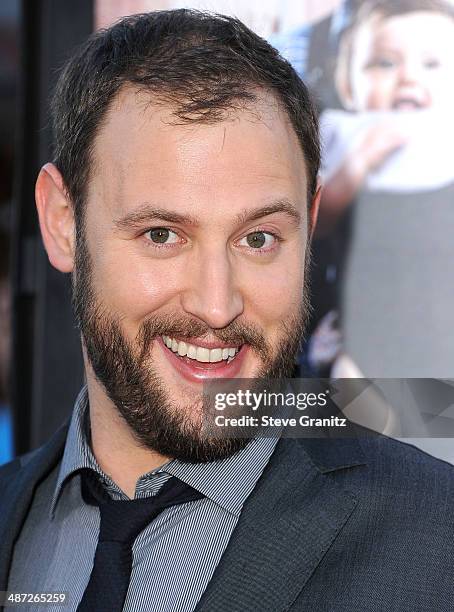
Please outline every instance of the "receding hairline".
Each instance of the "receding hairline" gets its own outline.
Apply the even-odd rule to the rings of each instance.
[[[276,113],[283,119],[286,126],[294,137],[301,154],[307,185],[307,202],[309,207],[314,195],[311,189],[308,162],[303,145],[295,129],[284,103],[280,98],[278,93],[266,86],[252,85],[247,88],[253,98],[247,100],[241,99],[226,106],[224,113],[215,119],[205,119],[201,117],[183,119],[174,112],[178,110],[181,101],[175,91],[162,95],[129,82],[122,85],[113,97],[96,129],[88,156],[87,195],[91,181],[102,163],[100,151],[96,154],[101,134],[106,128],[112,115],[117,111],[121,110],[123,105],[131,102],[131,94],[136,101],[141,97],[139,104],[143,109],[144,113],[152,107],[168,110],[169,121],[165,121],[166,125],[193,128],[205,125],[215,125],[240,119],[240,115],[248,114],[252,122],[260,122],[266,125],[267,112]]]
[[[318,117],[310,93],[293,68],[270,44],[238,20],[227,16],[185,9],[173,9],[125,17],[109,28],[97,32],[83,43],[65,65],[58,80],[52,100],[52,111],[54,135],[54,162],[61,172],[77,218],[82,221],[84,204],[87,194],[89,175],[93,173],[93,147],[96,136],[108,116],[106,112],[109,107],[115,108],[118,92],[124,85],[133,84],[158,94],[161,99],[177,96],[181,100],[190,101],[182,112],[190,115],[191,121],[217,122],[240,101],[248,97],[245,88],[255,85],[271,88],[282,101],[300,142],[306,164],[312,196],[316,193],[320,156]]]

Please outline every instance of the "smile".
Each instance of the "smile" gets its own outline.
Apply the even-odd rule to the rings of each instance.
[[[423,102],[413,98],[407,97],[401,97],[393,102],[392,106],[393,110],[416,110],[424,108],[426,106]]]
[[[162,339],[166,347],[181,357],[185,357],[203,363],[215,363],[223,361],[229,363],[235,358],[241,347],[219,347],[209,348],[198,346],[166,336],[162,336]]]

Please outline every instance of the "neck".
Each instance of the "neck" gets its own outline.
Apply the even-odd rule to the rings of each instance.
[[[91,437],[91,443],[92,451],[100,467],[121,489],[129,498],[134,498],[135,494],[136,483],[140,476],[157,468],[168,462],[170,458],[145,448],[137,441],[129,427],[106,394],[103,388],[91,372],[87,371],[87,381],[90,411]]]

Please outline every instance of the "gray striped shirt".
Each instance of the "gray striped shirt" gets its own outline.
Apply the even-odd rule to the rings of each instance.
[[[168,478],[175,476],[206,495],[203,499],[165,509],[134,541],[132,573],[124,607],[124,612],[188,612],[193,610],[206,588],[217,566],[240,516],[242,507],[261,475],[276,445],[277,438],[259,438],[251,441],[242,451],[227,459],[211,463],[189,464],[174,460],[140,477],[136,484],[135,499],[155,495]],[[80,489],[80,469],[91,468],[99,474],[112,498],[127,499],[126,495],[100,468],[90,448],[86,433],[88,422],[88,395],[85,387],[76,401],[62,461],[38,487],[25,523],[15,547],[7,590],[25,592],[67,592],[69,604],[64,608],[47,605],[44,609],[34,605],[29,611],[76,610],[90,577],[99,531],[99,508],[84,503]]]

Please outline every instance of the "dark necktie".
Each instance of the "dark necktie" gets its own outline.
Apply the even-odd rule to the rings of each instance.
[[[100,506],[100,532],[90,579],[78,608],[78,612],[121,612],[129,585],[132,563],[132,546],[139,533],[166,508],[202,498],[202,494],[173,476],[161,487],[157,496],[132,500],[111,500],[92,470],[83,470],[82,475],[82,494],[86,503]]]

